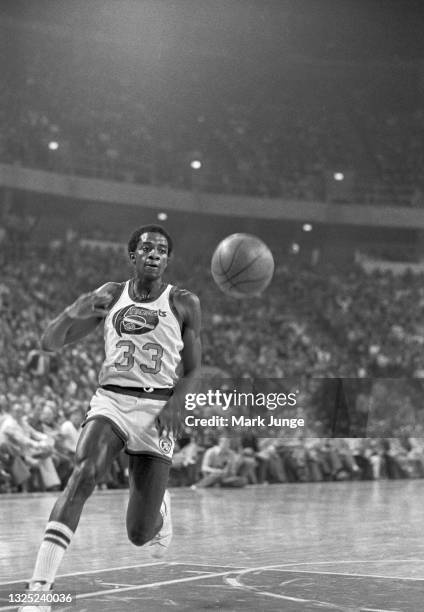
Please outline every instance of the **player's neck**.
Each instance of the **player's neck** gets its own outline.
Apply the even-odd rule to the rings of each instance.
[[[135,297],[139,300],[143,300],[156,298],[160,293],[164,285],[165,284],[161,278],[149,280],[149,279],[134,278],[132,282],[132,289]]]

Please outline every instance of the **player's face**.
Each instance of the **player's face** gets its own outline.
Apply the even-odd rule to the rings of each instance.
[[[168,243],[166,237],[161,234],[153,232],[146,232],[141,235],[135,252],[134,262],[138,276],[140,277],[156,279],[162,276],[168,264]]]

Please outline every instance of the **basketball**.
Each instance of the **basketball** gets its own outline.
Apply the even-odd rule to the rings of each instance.
[[[259,295],[269,284],[272,278],[274,270],[274,260],[271,252],[267,245],[256,236],[242,233],[236,233],[227,237],[219,243],[212,257],[211,266],[211,271],[214,281],[223,292],[234,297],[246,297]]]

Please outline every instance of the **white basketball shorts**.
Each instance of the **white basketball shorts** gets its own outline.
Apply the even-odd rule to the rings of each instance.
[[[102,416],[110,422],[114,431],[123,441],[125,445],[125,451],[129,454],[144,454],[158,456],[171,462],[175,443],[173,437],[167,434],[159,437],[155,424],[155,419],[167,401],[160,399],[152,399],[148,397],[138,397],[99,388],[92,398],[83,426],[90,421]]]

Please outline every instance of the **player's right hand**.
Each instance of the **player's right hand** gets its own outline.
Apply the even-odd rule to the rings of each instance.
[[[109,309],[109,305],[114,296],[111,293],[106,291],[101,292],[97,291],[94,291],[89,293],[83,294],[72,304],[65,309],[65,313],[72,319],[88,319],[94,317],[99,317],[103,318],[107,316]]]

